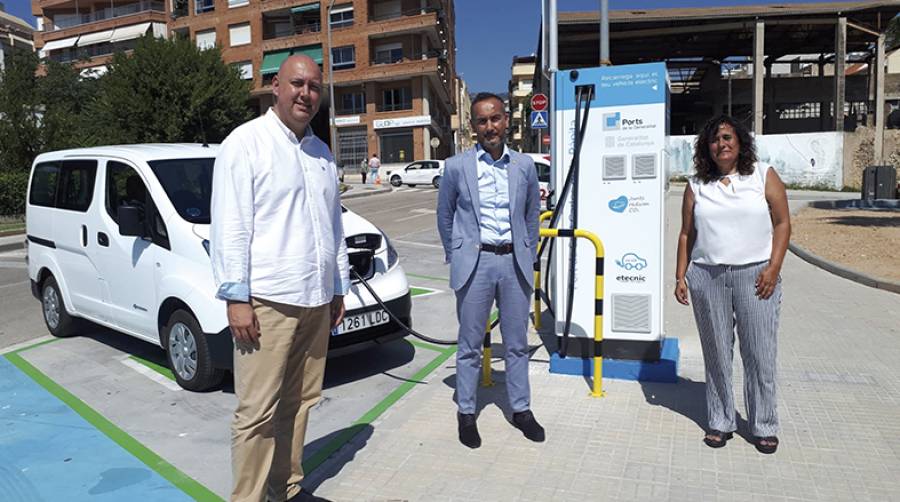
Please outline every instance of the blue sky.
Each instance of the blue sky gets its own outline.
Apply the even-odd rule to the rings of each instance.
[[[528,55],[536,51],[540,22],[540,0],[455,0],[457,44],[457,70],[467,82],[471,91],[505,92],[510,74],[511,61],[514,55]],[[609,0],[610,9],[639,9],[743,5],[811,3],[823,0],[614,0]],[[7,12],[22,18],[34,25],[30,0],[0,0],[5,3]],[[559,11],[586,11],[599,9],[599,0],[558,0]]]

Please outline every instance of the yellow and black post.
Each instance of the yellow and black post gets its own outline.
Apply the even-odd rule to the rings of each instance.
[[[541,268],[540,257],[535,262],[533,267],[534,273],[534,326],[537,331],[541,329],[541,276]],[[553,213],[552,211],[544,211],[539,218],[539,228],[543,223],[544,221],[552,217]]]
[[[492,355],[491,333],[495,324],[489,319],[487,323],[483,344],[482,363],[482,378],[481,387],[488,387],[493,386],[491,365]]]
[[[596,255],[595,262],[594,343],[593,357],[594,361],[593,370],[593,381],[591,397],[602,397],[606,394],[602,389],[602,365],[603,361],[602,352],[603,328],[603,300],[604,280],[603,276],[604,264],[604,250],[602,242],[596,235],[586,230],[574,229],[542,229],[539,230],[541,237],[553,238],[558,237],[566,237],[585,238],[591,241],[594,246]]]

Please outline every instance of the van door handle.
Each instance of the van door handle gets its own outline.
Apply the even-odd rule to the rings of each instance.
[[[86,225],[82,225],[81,228],[81,239],[82,247],[87,247],[88,241],[88,233]]]
[[[97,236],[97,240],[99,245],[104,247],[108,247],[109,245],[109,240],[107,234],[106,234],[102,232],[98,232]]]

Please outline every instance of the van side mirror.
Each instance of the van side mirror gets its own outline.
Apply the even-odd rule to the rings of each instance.
[[[119,231],[120,235],[127,236],[133,236],[142,238],[147,235],[144,222],[143,212],[140,207],[126,205],[118,207],[117,212]]]

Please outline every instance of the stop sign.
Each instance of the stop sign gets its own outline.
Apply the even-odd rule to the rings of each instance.
[[[532,96],[531,102],[531,106],[534,111],[543,111],[547,108],[548,102],[547,95],[540,93]]]
[[[550,135],[545,135],[544,137],[543,135],[542,141],[543,145],[550,145],[551,143],[551,139]]]

